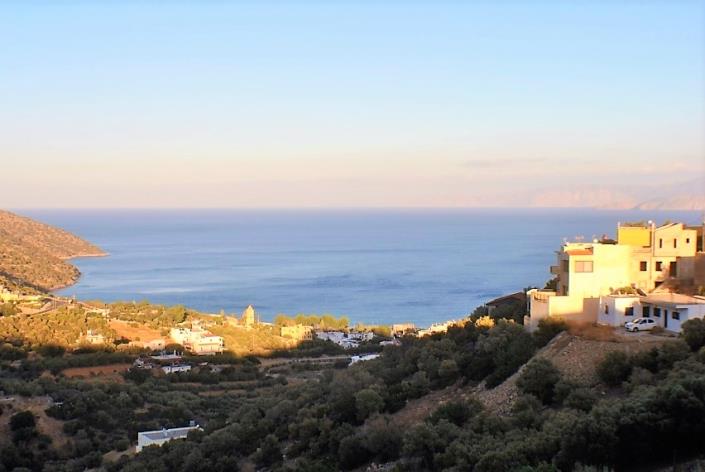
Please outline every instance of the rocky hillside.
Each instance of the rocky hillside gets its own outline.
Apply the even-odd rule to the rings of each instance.
[[[101,249],[66,231],[0,209],[0,285],[13,289],[22,288],[31,290],[48,291],[72,284],[81,276],[78,270],[65,259],[80,256],[100,256],[105,254]]]

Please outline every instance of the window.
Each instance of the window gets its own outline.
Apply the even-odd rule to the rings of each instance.
[[[662,261],[656,261],[655,266],[655,271],[662,271]]]
[[[648,306],[643,306],[642,309],[642,316],[645,318],[649,318],[650,316],[650,307]]]
[[[634,308],[632,307],[626,307],[625,310],[624,316],[632,317],[634,314]]]
[[[609,314],[609,307],[610,306],[606,305],[604,307],[604,314]]]
[[[647,261],[640,261],[640,271],[642,272],[646,272],[647,270]]]
[[[677,248],[677,240],[675,237],[673,240],[673,248]]]
[[[663,246],[663,239],[661,238],[659,238],[659,248],[662,248]]]
[[[685,244],[690,244],[690,238],[686,238],[685,242],[687,243]]]
[[[657,307],[654,307],[653,312],[653,316],[656,317],[660,317],[661,315],[661,309]]]
[[[582,273],[594,272],[593,271],[593,262],[591,261],[576,261],[575,264],[575,272]]]
[[[673,261],[669,263],[669,276],[673,277],[677,277],[677,262]]]
[[[671,317],[672,315],[672,319],[676,320],[680,320],[680,313],[676,311],[673,311]]]

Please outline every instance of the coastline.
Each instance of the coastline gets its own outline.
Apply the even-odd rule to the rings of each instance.
[[[70,261],[74,259],[85,258],[91,258],[106,257],[110,255],[109,253],[105,252],[99,253],[82,253],[60,258],[63,261]],[[65,289],[74,285],[79,281],[83,274],[80,271],[74,264],[68,264],[76,270],[77,276],[73,280],[68,283],[59,286],[53,287],[47,292],[52,293],[57,291]]]

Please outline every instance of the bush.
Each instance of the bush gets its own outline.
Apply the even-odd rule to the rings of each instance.
[[[618,386],[628,378],[632,370],[632,366],[627,355],[623,352],[619,351],[613,351],[607,353],[603,359],[597,366],[597,373],[600,380],[609,386]]]
[[[557,368],[549,361],[545,359],[535,359],[530,362],[522,372],[517,381],[518,388],[524,393],[530,394],[535,396],[545,404],[549,404],[553,401],[555,393],[555,386],[561,380],[561,375]]]
[[[469,402],[462,402],[458,401],[454,402],[449,402],[442,405],[429,417],[429,421],[434,424],[436,424],[441,420],[445,420],[458,426],[462,425],[469,419],[481,411],[483,407],[479,401],[473,399]]]
[[[364,464],[369,460],[370,452],[364,447],[362,439],[356,436],[348,436],[341,441],[338,450],[338,457],[340,465],[344,469],[353,469]]]
[[[691,353],[687,344],[681,340],[668,342],[658,348],[656,359],[657,361],[657,366],[659,370],[671,369],[675,363],[687,359]]]
[[[538,347],[543,347],[561,332],[566,331],[568,327],[564,320],[559,318],[545,318],[539,321],[537,330],[533,334],[536,343]]]
[[[597,395],[591,390],[587,388],[577,388],[572,391],[565,399],[563,403],[564,406],[575,409],[589,412],[598,400]]]
[[[696,351],[705,345],[705,321],[698,318],[697,318],[686,321],[682,326],[682,333],[681,335],[684,340],[689,346],[692,351]]]
[[[10,427],[12,431],[16,431],[23,428],[28,428],[35,427],[36,423],[34,415],[31,411],[23,411],[13,415],[10,419]]]

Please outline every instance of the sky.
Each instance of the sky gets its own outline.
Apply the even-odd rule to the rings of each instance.
[[[0,208],[264,207],[430,207],[519,206],[540,193],[592,188],[615,193],[667,188],[705,173],[705,1],[685,1],[359,2],[0,1]]]

